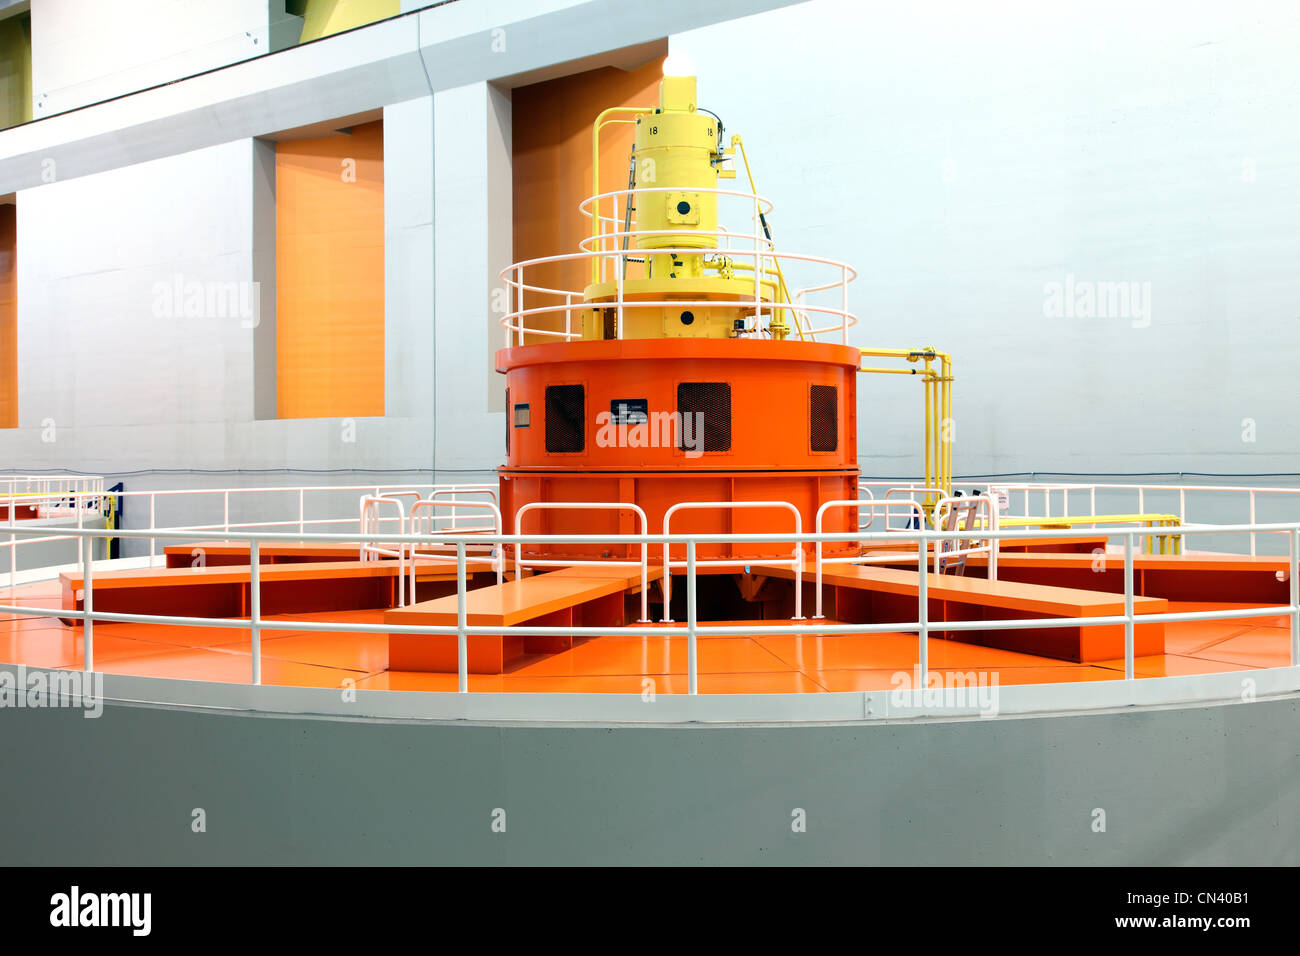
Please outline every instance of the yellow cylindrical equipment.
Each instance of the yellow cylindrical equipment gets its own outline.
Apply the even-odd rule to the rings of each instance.
[[[646,249],[679,247],[709,249],[717,247],[718,209],[716,193],[701,191],[717,189],[717,171],[713,161],[718,147],[718,123],[712,116],[696,112],[696,78],[692,76],[665,76],[660,85],[660,106],[654,113],[638,119],[635,137],[636,184],[641,190],[662,187],[668,191],[643,194],[638,197],[637,224],[642,231],[700,231],[702,235],[654,235],[637,237],[636,247]],[[655,265],[671,268],[670,262]]]
[[[758,257],[726,250],[719,241],[718,165],[723,159],[720,120],[696,107],[696,77],[667,75],[660,81],[658,107],[636,111],[631,183],[626,206],[612,205],[614,227],[631,231],[620,244],[624,257],[614,278],[604,272],[584,289],[584,302],[592,306],[582,312],[582,338],[589,340],[617,338],[733,338],[756,333],[764,303],[774,302],[779,275],[774,266]],[[599,158],[599,130],[608,119],[608,111],[598,117],[593,138],[593,157]],[[597,217],[595,246],[599,246],[601,220]],[[754,277],[756,258],[760,274]]]

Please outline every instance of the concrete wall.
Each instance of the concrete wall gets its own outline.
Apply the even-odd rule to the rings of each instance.
[[[493,352],[503,345],[503,335],[492,307],[499,272],[511,262],[510,94],[483,82],[435,94],[434,162],[437,218],[435,258],[438,321],[436,395],[438,466],[453,469],[499,464],[504,455],[504,378],[494,372]]]
[[[391,413],[383,419],[278,421],[274,417],[274,178],[267,176],[265,146],[248,138],[76,178],[65,164],[53,164],[40,187],[20,191],[19,428],[1,436],[5,463],[24,470],[68,468],[117,476],[144,469],[427,469],[431,463],[431,292],[429,254],[432,215],[428,150],[430,99],[391,106],[385,127],[388,152],[386,202],[386,334],[389,350],[386,402]],[[283,16],[282,5],[253,0],[232,4],[170,3],[77,5],[52,0],[35,10],[33,55],[39,117],[266,52],[268,20]],[[176,283],[235,295],[196,313],[164,290]],[[256,320],[250,314],[253,281],[264,286]],[[215,484],[241,484],[228,476]]]
[[[60,181],[19,193],[19,425],[3,436],[4,464],[19,468],[69,468],[112,475],[139,469],[425,469],[431,464],[431,285],[428,138],[428,98],[391,109],[385,132],[393,154],[386,171],[387,269],[386,339],[391,350],[387,386],[392,412],[383,418],[259,420],[255,413],[254,341],[258,331],[251,308],[254,274],[254,142],[247,139],[99,174]],[[191,309],[190,284],[205,292],[199,309]]]
[[[1300,345],[1300,229],[1300,124],[1289,121],[1300,76],[1300,9],[1274,3],[1147,5],[1106,2],[970,4],[948,0],[904,4],[814,1],[672,36],[671,52],[690,56],[700,74],[699,103],[720,113],[730,132],[743,134],[761,192],[776,201],[775,238],[785,248],[846,259],[863,273],[850,301],[863,320],[855,341],[885,347],[933,345],[954,353],[957,472],[1300,472],[1300,423],[1289,402],[1290,364]],[[918,474],[920,399],[913,382],[885,377],[862,382],[861,457],[865,473]],[[1134,282],[1150,285],[1150,311],[1110,317],[1049,317],[1046,287],[1071,278],[1081,283]],[[1243,419],[1255,421],[1255,441],[1243,441]]]
[[[564,727],[380,722],[174,711],[166,708],[110,706],[99,719],[84,719],[79,710],[5,710],[0,745],[0,857],[6,865],[259,864],[480,864],[1293,865],[1300,864],[1295,743],[1296,698],[1219,706],[1131,710],[1093,715],[801,726]],[[792,831],[793,810],[806,811],[806,833]],[[196,807],[206,814],[206,833],[190,829]],[[504,809],[506,832],[492,832],[493,812]],[[1104,812],[1105,832],[1094,832],[1098,809]]]
[[[286,18],[282,3],[265,0],[223,0],[219,3],[193,0],[40,0],[32,5],[32,28],[34,117],[40,118],[267,53],[283,29]]]
[[[1300,241],[1290,216],[1300,198],[1300,127],[1288,122],[1300,15],[1269,3],[1226,11],[1204,2],[1185,5],[1174,19],[1120,5],[1014,6],[979,11],[939,0],[909,7],[818,0],[680,33],[697,22],[775,5],[757,1],[703,12],[672,3],[647,22],[602,3],[488,6],[465,0],[122,100],[0,133],[0,176],[31,184],[41,156],[57,157],[57,176],[19,194],[20,426],[0,435],[0,461],[9,469],[69,468],[114,474],[141,469],[488,469],[501,455],[500,385],[487,358],[499,340],[489,300],[497,271],[509,257],[509,85],[556,60],[670,32],[673,51],[693,56],[704,103],[746,138],[761,191],[777,200],[776,235],[782,247],[843,258],[863,270],[851,302],[864,320],[855,342],[893,346],[935,344],[956,354],[957,472],[1296,472],[1300,427],[1283,398],[1298,335]],[[338,420],[275,421],[266,414],[267,331],[227,321],[161,319],[151,311],[153,285],[179,274],[210,283],[265,281],[266,184],[259,181],[253,135],[383,105],[386,124],[387,417],[357,421],[353,443]],[[99,12],[33,43],[41,89],[94,87],[83,103],[113,93],[95,56],[74,57],[72,43],[115,51],[113,63],[150,62],[182,42],[199,14],[146,17],[152,44],[120,39],[135,21]],[[881,476],[916,473],[920,397],[910,381],[889,378],[862,383],[863,471]],[[1049,283],[1149,283],[1150,311],[1109,318],[1050,318]],[[81,176],[105,157],[154,155],[176,154]],[[267,4],[222,5],[224,17],[248,19]],[[504,50],[493,49],[493,23],[507,24]],[[572,23],[589,12],[593,30],[577,36]],[[225,36],[225,21],[203,25],[207,37]],[[756,48],[771,51],[762,69],[750,69]],[[211,143],[220,130],[239,131],[231,142]],[[206,105],[219,85],[232,100]]]

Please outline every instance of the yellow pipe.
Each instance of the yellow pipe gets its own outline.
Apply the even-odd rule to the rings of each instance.
[[[940,470],[938,487],[943,488],[946,493],[951,493],[952,467],[952,404],[952,365],[951,356],[947,353],[935,351],[940,363],[942,413],[939,438],[942,464]]]
[[[742,139],[739,135],[735,133],[730,141],[733,148],[739,147],[740,153],[745,166],[752,193],[757,196],[757,189]],[[789,290],[778,260],[774,257],[772,261],[779,280],[779,289],[784,301],[793,305]],[[788,334],[782,314],[785,310],[775,310],[772,325],[781,330],[780,334],[774,333],[773,338],[783,338]],[[801,340],[805,339],[803,327],[797,312],[792,307],[791,312],[796,332]],[[760,226],[756,221],[754,225],[757,232]]]
[[[925,365],[926,379],[924,386],[924,439],[923,437],[925,486],[932,487],[932,445],[931,436],[933,383],[929,374],[930,370],[928,357]],[[927,506],[930,504],[927,497]]]
[[[918,375],[923,379],[923,431],[924,481],[927,487],[939,488],[945,494],[951,494],[952,474],[952,360],[950,354],[929,347],[921,349],[893,349],[859,348],[860,356],[870,357],[904,359],[910,363],[922,362],[922,368],[908,369],[859,366],[859,371],[866,373],[885,374]],[[924,504],[928,513],[933,508],[935,496],[930,494]]]
[[[734,261],[731,264],[731,270],[736,271],[753,272],[753,266],[749,263]],[[778,270],[765,267],[761,275],[769,279],[775,279],[783,281]],[[705,268],[717,269],[717,263],[706,263]],[[720,251],[719,255],[725,254]]]
[[[620,124],[635,125],[635,120],[610,120],[609,117],[625,114],[640,115],[652,113],[654,108],[636,107],[613,107],[600,112],[593,125],[592,158],[592,196],[600,195],[599,164],[599,138],[602,128],[606,125]],[[600,235],[600,202],[596,201],[592,210],[592,229],[593,249],[597,246]],[[599,257],[592,258],[592,283],[599,282]],[[629,196],[626,201],[631,202],[633,197]]]

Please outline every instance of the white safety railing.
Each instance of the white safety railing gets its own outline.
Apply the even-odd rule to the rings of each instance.
[[[865,513],[865,522],[863,513],[859,511],[859,523],[858,530],[862,531],[867,530],[871,527],[875,517],[874,511],[867,510]],[[866,485],[859,483],[857,490],[858,500],[865,501],[874,501],[875,497],[872,491]]]
[[[669,507],[664,513],[663,532],[665,539],[669,536],[672,515],[687,510],[705,510],[778,509],[788,511],[793,515],[795,530],[793,541],[802,534],[802,515],[792,503],[781,501],[716,501],[712,502],[682,502]],[[694,546],[688,547],[687,560],[671,560],[669,544],[665,541],[663,553],[663,568],[664,622],[671,622],[671,579],[673,567],[687,567],[689,576],[694,577],[695,567],[735,567],[753,563],[753,559],[741,558],[696,560]],[[795,606],[794,620],[802,620],[802,575],[804,560],[803,546],[796,543],[789,561],[795,580],[794,600]],[[776,558],[769,563],[783,563]],[[688,593],[688,603],[694,596]]]
[[[0,479],[3,496],[0,502],[11,523],[26,520],[44,521],[60,526],[75,517],[78,528],[84,527],[87,518],[104,514],[106,506],[103,476],[2,475]],[[81,556],[82,539],[52,531],[42,536],[26,538],[11,534],[8,538],[10,582],[14,581],[18,568],[18,550],[20,546],[71,540],[77,540],[79,561]]]
[[[398,559],[398,606],[405,606],[405,589],[407,548],[387,548],[371,539],[379,536],[382,506],[396,507],[399,531],[406,531],[406,512],[400,495],[391,495],[363,496],[360,500],[360,511],[359,528],[360,532],[359,557],[362,562],[369,562],[389,557]],[[257,565],[256,557],[250,552],[250,565]],[[412,573],[412,587],[414,587],[414,577]]]
[[[104,494],[104,478],[100,476],[54,476],[0,475],[0,504],[8,506],[10,515],[16,515],[24,511],[32,517],[41,518],[71,516],[82,510],[96,512],[100,510],[100,500]]]
[[[1094,515],[1101,519],[1114,515],[1159,513],[1177,516],[1181,525],[1204,523],[1223,525],[1244,521],[1246,525],[1257,524],[1261,507],[1289,503],[1300,509],[1300,487],[1201,484],[1191,483],[1076,482],[955,480],[954,486],[1006,500],[1002,515],[1028,519],[1071,518],[1073,527],[1087,527],[1117,539],[1130,527],[1146,527],[1138,523],[1126,525],[1102,521],[1092,526],[1085,519]],[[911,485],[898,486],[897,481],[862,479],[859,492],[877,497],[947,495],[945,490]],[[1258,555],[1260,532],[1236,532],[1247,544],[1242,553]],[[1178,538],[1176,533],[1156,536]]]
[[[495,501],[485,501],[431,497],[419,500],[410,508],[405,533],[417,536],[431,536],[440,532],[457,534],[476,533],[502,534],[504,530],[501,513]],[[432,564],[455,562],[454,556],[446,551],[420,551],[414,544],[407,552],[409,560],[410,590],[413,604],[416,599],[416,573],[418,560]],[[487,512],[492,522],[488,527],[465,528],[456,526],[456,517],[467,512]],[[488,544],[479,547],[489,553],[497,584],[502,583],[504,574],[504,549]],[[439,529],[439,509],[447,509],[450,513],[450,524]]]
[[[522,546],[515,549],[515,564],[516,580],[521,580],[525,568],[542,567],[598,566],[631,566],[640,568],[641,623],[649,622],[648,607],[649,576],[648,571],[648,547],[642,543],[640,550],[640,559],[636,561],[617,559],[562,559],[524,558]],[[524,505],[517,510],[515,517],[515,535],[522,535],[523,515],[532,512],[563,510],[575,510],[584,511],[599,510],[632,512],[637,518],[641,535],[648,534],[648,519],[643,509],[636,504],[617,502],[533,502]]]
[[[695,189],[690,192],[714,196],[722,219],[725,202],[737,200],[752,220],[752,233],[737,232],[720,224],[717,230],[636,228],[637,198],[681,191],[666,187],[643,187],[604,193],[584,199],[579,208],[583,215],[597,219],[597,234],[581,240],[580,251],[515,262],[500,273],[508,301],[501,320],[507,348],[526,344],[527,338],[571,341],[584,337],[574,315],[595,310],[614,314],[614,338],[623,339],[628,315],[640,311],[713,309],[730,304],[752,311],[754,325],[739,334],[763,335],[762,318],[788,312],[793,318],[790,337],[816,341],[825,336],[847,345],[849,328],[857,324],[857,317],[848,309],[848,286],[858,275],[849,264],[825,257],[778,251],[762,230],[759,217],[773,211],[771,201],[750,192],[720,189]],[[702,256],[705,275],[740,280],[733,298],[678,298],[649,300],[626,294],[629,266],[643,266],[650,256]],[[565,263],[587,264],[602,283],[613,283],[613,295],[585,302],[583,290],[553,288],[534,278],[538,272],[548,273]],[[786,276],[808,275],[811,279],[795,293],[788,292]],[[824,293],[824,304],[813,304],[806,297]],[[649,239],[656,244],[650,249],[639,244]],[[525,306],[526,297],[542,304]],[[631,221],[624,217],[631,205]]]
[[[916,620],[900,622],[831,624],[824,622],[800,623],[700,624],[697,609],[697,546],[707,544],[738,545],[794,542],[798,550],[809,544],[850,540],[864,544],[904,539],[915,545],[918,567],[924,567],[930,549],[967,532],[913,531],[902,533],[797,533],[617,535],[489,535],[490,542],[500,547],[531,544],[642,545],[685,546],[686,554],[687,621],[685,626],[639,625],[619,627],[470,626],[466,609],[467,579],[466,548],[483,542],[479,535],[445,535],[432,540],[412,535],[375,534],[374,546],[399,554],[412,547],[438,545],[455,548],[457,571],[457,625],[411,625],[295,620],[295,631],[456,635],[459,692],[468,693],[468,637],[478,635],[560,635],[599,637],[616,633],[631,636],[688,639],[688,694],[698,694],[698,636],[815,636],[908,632],[918,634],[917,671],[928,681],[931,633],[1115,625],[1124,627],[1125,680],[1135,680],[1135,569],[1136,539],[1144,533],[1129,528],[1119,534],[1123,539],[1123,613],[1069,618],[1016,618],[1001,620],[930,621],[928,617],[929,574],[918,574]],[[247,543],[251,554],[249,616],[224,618],[94,611],[92,548],[82,548],[82,609],[23,605],[16,600],[0,607],[0,613],[80,621],[84,628],[83,670],[94,671],[93,629],[96,622],[131,623],[248,629],[251,635],[251,681],[261,684],[261,581],[258,557],[263,543],[292,540],[304,543],[348,541],[346,534],[243,532],[220,535],[216,540]],[[1300,523],[1225,526],[1193,525],[1179,529],[1184,534],[1252,533],[1285,536],[1289,545],[1286,573],[1289,595],[1287,604],[1218,610],[1141,614],[1141,623],[1229,620],[1284,616],[1289,620],[1290,668],[1300,667]],[[124,530],[78,529],[73,533],[85,539],[113,536],[185,541],[183,533]],[[1033,538],[1039,532],[1022,529],[999,529],[984,532],[1000,540]],[[3,530],[23,536],[41,532],[12,524]],[[1065,538],[1090,534],[1085,528],[1061,531]],[[795,590],[800,591],[800,579],[796,572]]]
[[[997,580],[998,566],[998,538],[983,535],[984,530],[998,530],[999,512],[992,496],[980,494],[960,497],[943,497],[935,504],[933,522],[935,528],[966,531],[968,536],[947,542],[945,548],[936,548],[933,557],[935,573],[941,573],[952,559],[982,553],[987,555],[987,575],[989,580]]]
[[[1197,519],[1189,510],[1188,498],[1193,497],[1205,508],[1207,498],[1213,499],[1220,509],[1224,498],[1236,499],[1225,506],[1244,512],[1247,524],[1256,524],[1258,505],[1263,501],[1287,500],[1300,504],[1300,487],[1253,487],[1238,485],[1126,483],[1102,482],[1031,482],[1025,483],[997,482],[985,487],[1000,490],[1010,496],[1009,513],[1032,518],[1031,510],[1036,510],[1035,503],[1041,501],[1044,516],[1071,517],[1071,499],[1087,496],[1088,506],[1083,510],[1076,509],[1073,516],[1082,517],[1098,514],[1098,492],[1118,502],[1107,509],[1113,512],[1144,514],[1152,507],[1152,499],[1171,502],[1175,494],[1178,500],[1175,507],[1160,506],[1160,512],[1176,514],[1182,525]],[[1257,555],[1257,532],[1248,532],[1248,554]],[[1222,519],[1216,514],[1213,521],[1220,524]],[[1016,508],[1015,498],[1020,498],[1020,508]]]
[[[201,532],[250,530],[347,531],[357,527],[356,492],[381,497],[403,496],[406,501],[443,497],[496,499],[496,484],[459,484],[268,486],[102,492],[103,479],[95,477],[10,476],[3,478],[20,515],[26,489],[35,496],[46,495],[46,513],[65,522],[45,528],[42,534],[17,535],[0,532],[0,547],[9,544],[11,582],[18,570],[18,550],[49,542],[76,540],[80,563],[83,540],[67,527],[74,514],[79,531],[93,517],[102,513],[106,499],[115,498],[123,505],[124,526],[140,530]],[[1108,513],[1146,512],[1150,508],[1178,516],[1183,525],[1194,523],[1224,525],[1223,518],[1256,517],[1261,509],[1292,502],[1300,506],[1300,487],[1252,487],[1231,485],[1106,483],[993,482],[966,486],[1010,501],[1003,515],[1030,517],[1041,506],[1044,517],[1062,516],[1080,518],[1098,514],[1104,504]],[[858,494],[864,498],[922,501],[944,496],[941,490],[883,481],[863,480]],[[1237,532],[1243,544],[1242,553],[1257,554],[1260,532]],[[1106,524],[1096,528],[1117,543],[1129,526]],[[395,531],[402,528],[395,513],[382,515],[379,527]],[[152,537],[146,542],[151,564],[162,560]],[[444,529],[473,530],[455,515]],[[1177,529],[1166,529],[1158,537],[1182,537]],[[165,520],[180,510],[191,520]],[[918,519],[904,510],[904,522],[911,523]],[[193,520],[211,514],[219,515],[215,520]],[[872,527],[870,517],[861,530]]]
[[[942,489],[914,484],[889,487],[883,494],[883,500],[902,500],[914,502],[920,505],[927,501],[933,501],[945,496],[946,492]],[[909,518],[909,527],[921,528],[925,526],[925,519],[916,519],[916,524],[912,525]],[[860,490],[864,487],[860,483]]]
[[[495,500],[497,486],[485,484],[456,484],[269,486],[102,491],[102,479],[78,478],[82,485],[71,484],[66,490],[53,490],[49,493],[73,503],[50,510],[50,517],[76,517],[78,530],[83,528],[87,517],[101,513],[107,499],[117,499],[123,508],[123,517],[138,530],[192,532],[293,529],[300,531],[357,527],[356,492],[362,492],[377,497],[405,496],[416,500],[449,492],[458,496],[483,495]],[[64,523],[47,529],[45,534],[0,539],[0,546],[9,545],[11,576],[16,570],[17,547],[75,539],[78,544],[77,562],[82,560],[80,549],[85,538],[69,533]],[[221,512],[220,520],[178,523],[159,521],[159,510],[164,507],[195,512]],[[235,520],[234,514],[240,503],[247,503],[249,511],[274,512],[277,516],[251,520]],[[150,563],[160,560],[153,538],[148,541]],[[396,516],[383,515],[380,524],[399,528]],[[21,508],[24,498],[15,490],[15,499]],[[308,507],[313,499],[319,504],[315,510]]]
[[[424,499],[431,502],[443,498],[452,498],[463,499],[467,504],[458,509],[452,509],[447,521],[439,530],[451,532],[465,532],[481,530],[489,530],[485,527],[477,527],[473,525],[462,525],[459,518],[463,517],[472,520],[474,509],[467,505],[475,497],[482,497],[496,508],[499,515],[498,489],[489,485],[465,485],[433,489]]]
[[[1134,679],[1133,653],[1134,557],[1139,541],[1153,534],[1186,537],[1235,535],[1250,540],[1253,553],[1255,539],[1284,539],[1289,557],[1279,559],[1277,577],[1287,583],[1289,604],[1213,611],[1196,611],[1140,616],[1139,622],[1229,620],[1285,615],[1290,623],[1291,667],[1300,666],[1300,601],[1297,597],[1297,555],[1300,551],[1300,525],[1291,523],[1199,524],[1186,523],[1175,529],[1107,526],[1105,534],[1119,541],[1124,553],[1124,614],[1074,619],[1053,618],[971,622],[931,622],[927,618],[928,575],[919,574],[916,621],[884,624],[854,624],[800,623],[804,547],[820,552],[826,543],[858,542],[875,547],[886,543],[894,553],[884,559],[899,564],[902,547],[912,548],[908,563],[924,568],[931,553],[953,556],[941,543],[975,539],[988,542],[991,563],[999,541],[1038,538],[1041,530],[981,527],[977,535],[970,530],[888,529],[890,510],[897,509],[917,520],[922,510],[916,498],[930,490],[913,487],[892,497],[836,503],[870,513],[879,510],[886,514],[886,530],[874,532],[824,531],[820,519],[813,534],[803,535],[798,510],[788,502],[703,502],[684,505],[708,508],[769,507],[791,511],[795,516],[795,532],[717,535],[673,533],[666,517],[662,535],[649,535],[645,520],[639,521],[640,535],[524,535],[517,521],[514,536],[505,535],[501,524],[473,531],[453,518],[455,533],[421,523],[418,534],[389,534],[383,528],[389,524],[409,532],[412,528],[401,514],[403,499],[433,500],[473,488],[494,501],[493,485],[366,487],[380,501],[370,519],[358,521],[360,516],[307,518],[303,501],[312,488],[282,487],[266,489],[297,505],[297,514],[279,521],[277,515],[259,523],[264,529],[251,530],[231,521],[230,496],[255,493],[258,489],[208,489],[120,493],[149,501],[152,519],[154,503],[175,495],[217,496],[223,502],[225,530],[211,534],[214,540],[247,544],[250,556],[250,600],[248,617],[225,619],[96,612],[93,601],[95,562],[91,545],[98,540],[121,538],[138,542],[153,541],[193,544],[193,530],[211,530],[213,526],[174,528],[127,529],[59,528],[58,534],[14,520],[0,532],[15,541],[15,546],[54,537],[76,539],[84,583],[82,610],[24,606],[19,597],[17,578],[11,569],[9,581],[11,601],[0,613],[65,618],[83,622],[85,629],[85,669],[94,670],[94,622],[127,622],[249,628],[253,650],[252,679],[255,684],[261,681],[260,637],[262,628],[259,556],[264,546],[278,542],[365,542],[373,548],[373,559],[420,554],[435,549],[449,561],[455,555],[459,613],[457,627],[344,624],[340,622],[295,622],[295,629],[371,633],[457,634],[459,650],[459,689],[468,691],[464,641],[468,635],[503,632],[502,628],[471,628],[466,625],[465,596],[470,586],[465,556],[476,548],[496,548],[498,555],[530,543],[553,553],[557,545],[568,543],[624,547],[626,554],[639,545],[643,570],[648,547],[662,545],[665,557],[664,598],[664,627],[506,628],[504,633],[559,633],[588,636],[616,633],[644,637],[688,636],[690,693],[698,694],[697,636],[784,634],[794,636],[841,634],[868,634],[885,631],[913,630],[921,635],[917,662],[928,670],[927,634],[967,630],[1123,624],[1126,636],[1125,676]],[[794,572],[796,612],[794,621],[738,625],[700,624],[696,583],[699,568],[717,564],[735,567],[748,563],[746,558],[698,561],[698,547],[708,545],[737,545],[745,543],[794,543],[794,555],[788,562]],[[1246,488],[1238,486],[1074,484],[1068,486],[1036,484],[1027,490],[1036,504],[1039,494],[1061,495],[1060,512],[1070,508],[1069,495],[1094,501],[1099,492],[1105,496],[1124,494],[1137,499],[1140,513],[1159,495],[1179,494],[1182,518],[1187,518],[1186,498],[1201,492],[1220,495],[1232,494],[1254,511],[1256,496],[1293,500],[1284,496],[1300,494],[1300,488]],[[672,569],[685,567],[687,582],[687,622],[683,628],[673,624],[670,612]],[[871,562],[872,556],[855,558],[824,558],[818,562],[818,613],[821,609],[821,565],[844,561]],[[958,502],[984,499],[994,503],[999,490],[1019,494],[1024,488],[1002,484],[987,486],[991,494]],[[1054,538],[1093,537],[1097,532],[1084,527],[1053,531]],[[66,492],[76,498],[78,512],[87,513],[85,501],[97,493],[94,488]],[[649,625],[646,572],[642,570],[642,615],[638,625]],[[336,534],[307,532],[307,526],[327,527],[357,523]],[[758,564],[784,564],[786,559],[752,558]],[[673,546],[686,551],[686,558],[670,560]],[[315,490],[336,494],[345,487],[325,486]],[[1044,508],[1049,514],[1057,509],[1053,500]],[[574,560],[557,560],[556,565],[574,565]],[[935,512],[942,517],[946,510],[941,502]],[[590,508],[586,503],[573,503],[575,507]],[[398,602],[406,600],[399,589]]]
[[[920,504],[912,500],[850,500],[846,499],[825,502],[819,507],[815,517],[815,532],[820,536],[823,532],[823,518],[828,511],[840,509],[856,509],[860,515],[864,512],[874,517],[875,512],[883,511],[887,531],[891,511],[902,510],[915,520],[918,528],[924,525],[924,512]],[[879,555],[869,555],[862,553],[830,558],[823,556],[823,542],[819,537],[815,547],[815,597],[816,605],[815,618],[823,618],[823,565],[845,563],[849,564],[898,563],[911,558],[904,552],[893,551]],[[859,520],[859,531],[864,530]]]

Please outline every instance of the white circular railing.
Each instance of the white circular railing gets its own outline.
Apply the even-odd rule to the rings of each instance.
[[[848,329],[859,321],[848,307],[848,285],[858,277],[855,268],[833,258],[777,251],[762,222],[775,207],[770,200],[753,193],[720,189],[683,189],[676,187],[642,187],[592,195],[579,204],[579,212],[593,220],[596,229],[579,243],[580,251],[518,261],[499,273],[507,294],[500,322],[506,333],[506,347],[527,344],[527,337],[572,341],[583,337],[582,329],[575,327],[574,314],[595,309],[615,312],[615,338],[623,339],[628,311],[673,308],[700,309],[728,304],[752,308],[756,326],[742,334],[761,336],[771,333],[762,327],[762,318],[788,312],[795,319],[788,333],[792,338],[816,341],[824,336],[848,343]],[[625,284],[639,279],[628,275],[630,266],[644,266],[649,255],[702,255],[707,274],[736,279],[739,272],[752,293],[729,298],[628,299]],[[637,196],[685,191],[744,200],[752,212],[753,232],[744,233],[719,226],[718,230],[636,228],[634,214]],[[531,280],[529,273],[567,263],[588,263],[593,283],[613,283],[613,296],[587,303],[582,289],[559,289]],[[793,274],[813,273],[793,292],[786,277],[787,269]],[[684,243],[702,236],[716,243],[705,248]],[[662,247],[643,248],[637,243],[650,239],[669,241]],[[808,297],[825,293],[832,304],[814,303]],[[525,305],[526,298],[543,299],[541,305]],[[600,212],[605,201],[613,206],[610,214]]]
[[[1196,703],[1239,698],[1242,677],[1248,675],[1259,698],[1300,692],[1300,523],[1189,524],[1157,533],[1186,536],[1223,535],[1276,537],[1286,542],[1284,555],[1273,559],[1289,597],[1248,607],[1149,614],[1134,612],[1134,575],[1139,543],[1152,529],[1132,526],[1106,528],[1106,533],[1122,542],[1124,573],[1123,611],[1090,618],[1017,618],[1004,621],[929,621],[926,587],[919,588],[915,621],[837,624],[799,621],[720,624],[698,621],[693,612],[682,625],[619,627],[614,633],[647,638],[687,637],[689,673],[698,675],[697,639],[732,635],[813,637],[905,631],[918,633],[918,673],[930,673],[926,638],[974,629],[1114,625],[1126,630],[1125,680],[1001,688],[1000,713],[1067,712],[1126,705]],[[310,708],[314,712],[439,718],[475,716],[532,719],[686,720],[861,719],[894,716],[976,716],[980,714],[890,691],[811,694],[662,694],[663,706],[654,710],[633,706],[638,695],[518,693],[469,693],[464,650],[458,663],[462,694],[365,692],[363,708],[338,708],[335,689],[257,687],[252,697],[247,686],[107,675],[124,699],[155,699],[187,706],[237,706],[246,709]],[[457,568],[457,599],[463,608],[468,590],[465,559],[470,549],[494,545],[502,551],[525,544],[594,543],[648,547],[673,544],[687,549],[685,588],[692,595],[696,586],[696,548],[702,545],[790,542],[807,549],[829,542],[896,543],[912,549],[918,567],[941,542],[972,536],[969,530],[820,531],[812,534],[780,529],[757,534],[504,535],[497,528],[468,535],[444,529],[425,534],[389,534],[372,527],[366,536],[372,545],[398,553],[441,544]],[[1289,665],[1174,677],[1137,677],[1132,632],[1139,623],[1254,619],[1285,618],[1278,638],[1289,646]],[[18,584],[55,578],[66,566],[35,569],[11,579],[0,613],[20,616],[73,619],[85,624],[86,674],[94,673],[93,624],[120,622],[246,629],[256,635],[271,622],[259,617],[260,602],[253,602],[248,615],[231,619],[96,611],[88,594],[84,612],[25,600]],[[430,626],[336,621],[295,621],[295,630],[362,634],[379,632],[457,635],[462,650],[468,637],[488,633],[606,635],[610,627],[475,627],[462,616],[459,625]],[[300,503],[297,511],[262,522],[262,530],[238,530],[235,521],[208,534],[214,540],[248,544],[251,554],[268,542],[357,542],[360,532],[313,533],[302,528],[335,525],[348,519],[329,516],[305,518]],[[196,527],[117,530],[70,528],[43,529],[12,523],[0,532],[28,540],[56,534],[86,541],[107,537],[193,543]],[[1300,488],[1223,486],[1031,484],[1030,494],[1068,490],[1078,495],[1099,487],[1134,492],[1192,490],[1281,495],[1300,495]],[[282,487],[261,489],[177,489],[129,494],[227,496],[231,493],[274,492],[301,501],[306,488]],[[129,566],[131,561],[95,561],[92,547],[81,547],[78,561],[89,593],[95,591],[93,571]],[[1039,530],[983,528],[974,535],[993,542],[1038,536]],[[1054,531],[1056,538],[1086,537],[1096,532],[1082,528]],[[406,488],[364,488],[390,498],[409,493]],[[491,494],[491,486],[460,486],[454,492]],[[259,565],[253,560],[250,571],[252,593],[259,591]],[[452,486],[424,486],[431,494],[452,493]],[[21,664],[5,661],[0,669],[11,672]],[[340,486],[317,486],[316,491],[341,491]],[[261,665],[255,637],[253,659]],[[258,665],[252,683],[261,681]]]

